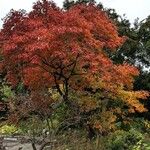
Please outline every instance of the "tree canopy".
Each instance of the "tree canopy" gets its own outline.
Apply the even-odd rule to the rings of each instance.
[[[33,5],[33,9],[31,12],[27,13],[23,11],[16,11],[12,10],[7,16],[4,21],[3,28],[0,33],[1,46],[3,59],[1,65],[2,69],[7,72],[7,81],[11,83],[15,87],[20,81],[24,84],[30,92],[31,98],[35,102],[40,103],[40,97],[44,98],[47,101],[51,100],[52,104],[55,101],[48,94],[49,89],[55,87],[65,103],[71,107],[72,105],[69,96],[70,91],[74,91],[84,93],[84,97],[81,101],[86,99],[86,107],[90,107],[90,109],[96,109],[97,105],[91,108],[91,106],[93,99],[85,97],[87,95],[84,88],[91,88],[94,90],[100,89],[105,97],[105,99],[110,99],[115,100],[120,99],[126,104],[130,112],[136,112],[134,111],[142,112],[147,110],[139,100],[147,98],[149,92],[143,91],[134,91],[133,89],[134,77],[138,75],[139,73],[137,68],[125,62],[122,64],[114,64],[112,60],[108,56],[105,49],[108,49],[110,53],[115,51],[122,46],[126,39],[126,37],[120,36],[115,25],[112,20],[110,20],[105,11],[101,10],[93,3],[75,5],[66,10],[60,9],[52,2],[45,0],[39,1]]]

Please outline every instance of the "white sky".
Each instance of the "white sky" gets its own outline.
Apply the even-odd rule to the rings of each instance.
[[[113,8],[116,9],[117,13],[121,15],[126,14],[127,18],[130,19],[131,22],[133,22],[135,18],[139,17],[141,21],[143,19],[145,19],[149,14],[150,16],[150,0],[97,0],[97,2],[102,2],[104,6],[105,7],[109,8]],[[18,10],[19,9],[24,9],[28,11],[31,10],[33,2],[35,2],[38,0],[0,0],[0,19],[5,17],[5,16],[9,11],[9,10],[13,8],[14,9]],[[61,7],[64,0],[53,0],[57,5]],[[0,21],[0,29],[2,25],[2,21]]]

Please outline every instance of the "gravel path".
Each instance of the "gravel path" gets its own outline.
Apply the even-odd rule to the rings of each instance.
[[[33,150],[32,145],[31,147],[31,143],[27,142],[25,143],[21,143],[20,140],[19,140],[16,138],[8,137],[10,138],[4,138],[3,142],[3,146],[7,149],[5,150]],[[38,150],[40,146],[38,145],[36,145],[36,146]]]
[[[6,150],[34,150],[33,149],[31,145],[32,144],[27,143],[25,144],[21,144],[17,143],[16,145],[16,142],[14,146],[14,143],[9,144],[11,143],[7,143]],[[39,146],[36,147],[39,148]],[[19,148],[20,148],[21,149],[19,149]]]

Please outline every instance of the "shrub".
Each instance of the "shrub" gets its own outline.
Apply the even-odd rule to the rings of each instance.
[[[108,142],[107,149],[114,150],[127,150],[125,149],[131,150],[143,140],[143,135],[141,133],[134,129],[129,130],[127,133],[127,131],[119,130],[111,134],[108,138]]]
[[[0,134],[8,135],[17,134],[15,133],[19,133],[22,131],[13,125],[3,125],[0,129]]]

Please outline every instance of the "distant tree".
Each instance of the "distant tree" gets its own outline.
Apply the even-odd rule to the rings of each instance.
[[[150,16],[147,17],[147,18],[139,23],[138,33],[139,45],[140,49],[138,53],[137,51],[137,58],[139,61],[140,62],[145,66],[148,67],[150,67]]]
[[[65,0],[63,3],[63,7],[66,11],[67,10],[74,5],[79,4],[87,4],[92,3],[90,4],[94,4],[97,2],[94,0]]]

